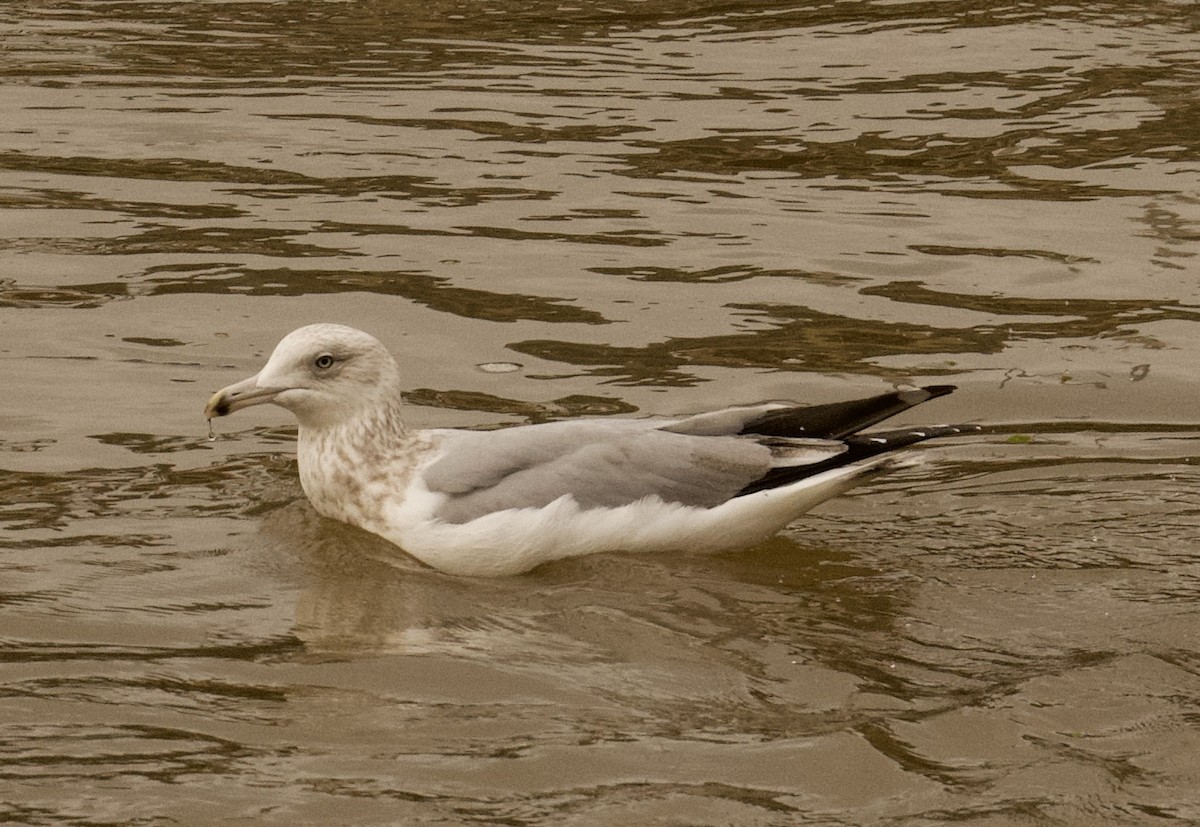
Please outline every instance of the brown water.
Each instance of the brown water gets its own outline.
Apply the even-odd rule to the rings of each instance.
[[[8,0],[0,12],[0,822],[32,825],[697,825],[1168,824],[1200,821],[1200,383],[1200,20],[1194,2],[1006,3],[936,2],[656,3]],[[316,319],[365,327],[402,355],[413,425],[482,425],[590,414],[670,414],[782,396],[826,402],[907,382],[956,382],[961,390],[909,419],[988,423],[985,433],[928,450],[928,462],[823,508],[763,548],[713,558],[597,556],[505,580],[478,582],[375,561],[381,541],[313,515],[297,486],[291,423],[281,411],[238,414],[210,444],[200,412],[210,391],[254,371],[282,333]]]

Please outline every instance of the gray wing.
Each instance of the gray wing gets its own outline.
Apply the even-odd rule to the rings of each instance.
[[[628,420],[563,422],[484,432],[445,432],[442,456],[422,474],[429,489],[448,495],[437,516],[447,522],[460,523],[503,509],[543,506],[568,493],[583,507],[617,507],[654,495],[665,501],[710,508],[729,499],[782,463],[813,462],[846,450],[842,443],[806,440],[804,447],[790,443],[784,448],[737,436],[702,436],[661,429],[662,422]]]
[[[936,385],[811,407],[782,402],[732,408],[671,421],[612,419],[561,422],[486,432],[442,431],[441,457],[422,473],[428,488],[447,497],[436,515],[447,522],[463,523],[497,510],[543,506],[568,493],[583,507],[617,507],[650,496],[689,506],[712,507],[736,496],[787,485],[831,468],[864,461],[920,441],[978,430],[972,426],[940,426],[863,434],[858,432],[910,408],[953,391],[954,386]]]

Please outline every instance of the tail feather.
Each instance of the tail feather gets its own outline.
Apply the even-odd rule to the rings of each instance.
[[[980,426],[965,424],[918,427],[850,435],[841,440],[847,449],[839,454],[811,464],[802,466],[784,466],[773,468],[763,476],[744,487],[736,496],[779,487],[837,468],[852,465],[926,440],[980,431]]]

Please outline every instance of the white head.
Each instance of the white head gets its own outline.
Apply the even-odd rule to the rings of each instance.
[[[296,329],[279,342],[263,369],[256,375],[220,390],[210,398],[205,410],[208,420],[257,404],[274,403],[294,413],[302,426],[321,427],[347,422],[359,414],[377,412],[399,403],[400,393],[398,368],[393,358],[377,339],[354,328],[333,324],[313,324]]]

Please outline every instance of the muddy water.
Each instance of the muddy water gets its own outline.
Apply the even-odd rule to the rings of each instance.
[[[1200,820],[1200,475],[1196,467],[1200,302],[1200,125],[1196,9],[1191,3],[684,3],[128,2],[12,0],[0,12],[0,821],[30,825],[321,824],[693,825],[1160,824]],[[483,582],[447,577],[387,556],[381,541],[313,515],[297,488],[292,423],[279,411],[239,413],[209,443],[200,412],[210,391],[254,371],[283,332],[320,319],[371,329],[402,357],[412,425],[490,425],[584,415],[669,414],[781,396],[827,401],[910,382],[955,382],[961,389],[909,419],[988,423],[986,432],[927,451],[928,462],[832,503],[759,549],[711,558],[603,556],[547,567],[526,577]]]

